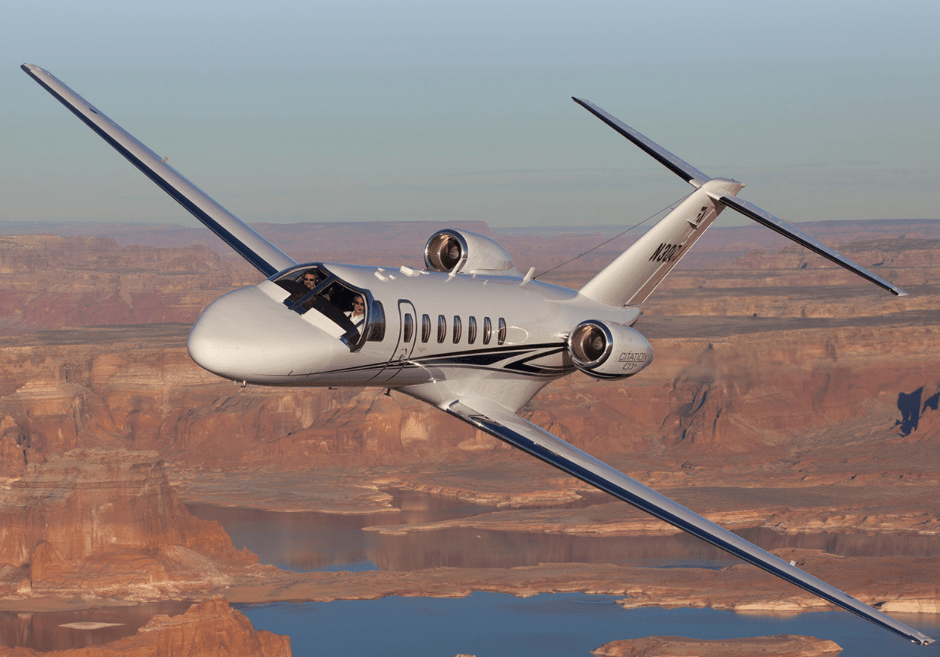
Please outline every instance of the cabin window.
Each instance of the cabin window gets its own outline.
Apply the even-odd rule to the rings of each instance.
[[[439,315],[438,322],[437,343],[443,343],[445,340],[447,332],[446,319],[444,315]]]
[[[472,344],[476,341],[477,328],[477,324],[476,320],[474,316],[470,316],[468,320],[468,344]]]
[[[461,336],[461,332],[462,328],[461,324],[461,320],[459,316],[454,316],[453,335],[453,343],[455,344],[459,343]]]
[[[411,342],[414,332],[414,321],[410,313],[405,313],[403,323],[403,342],[407,344]]]
[[[485,317],[483,324],[483,331],[482,340],[484,345],[489,344],[492,336],[492,325],[491,321],[489,317]]]
[[[504,318],[498,318],[498,328],[497,341],[499,345],[503,345],[506,339],[507,327]]]
[[[431,332],[431,322],[430,318],[428,314],[422,314],[422,335],[421,339],[422,343],[426,343],[429,341]]]

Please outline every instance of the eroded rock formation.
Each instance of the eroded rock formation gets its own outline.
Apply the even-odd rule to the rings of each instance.
[[[157,454],[117,450],[79,449],[50,457],[45,464],[30,466],[23,477],[10,483],[0,498],[0,597],[26,600],[49,594],[86,599],[118,597],[127,600],[177,599],[215,590],[256,569],[265,570],[250,552],[234,550],[228,536],[217,523],[192,517],[171,488]]]
[[[45,652],[39,652],[26,648],[0,648],[0,657],[114,657],[132,655],[136,657],[190,657],[194,655],[223,655],[227,657],[288,657],[292,654],[289,637],[277,635],[264,630],[256,631],[244,615],[230,607],[224,599],[219,598],[192,605],[185,613],[177,616],[157,615],[134,635],[118,639],[102,645],[90,645],[82,648]]]

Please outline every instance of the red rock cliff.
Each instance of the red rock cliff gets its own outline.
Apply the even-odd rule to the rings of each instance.
[[[45,464],[30,466],[25,476],[12,482],[0,499],[0,591],[6,596],[32,597],[44,594],[113,597],[138,600],[181,597],[225,585],[234,574],[257,561],[249,552],[233,550],[231,541],[218,524],[192,517],[169,485],[157,454],[109,450],[77,449],[60,456],[51,456]]]
[[[257,632],[246,617],[238,611],[230,608],[224,598],[193,604],[186,613],[178,616],[157,615],[134,635],[116,640],[103,645],[93,645],[82,648],[40,653],[26,648],[0,648],[0,657],[128,657],[190,657],[194,655],[216,655],[222,657],[288,657],[292,655],[289,637],[277,635],[263,630]]]

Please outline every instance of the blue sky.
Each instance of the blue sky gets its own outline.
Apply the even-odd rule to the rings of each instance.
[[[71,6],[42,1],[5,6],[0,53],[0,96],[4,99],[0,129],[0,221],[153,221],[195,225],[194,221],[17,68],[25,61],[48,69],[160,154],[235,214],[247,221],[485,220],[492,226],[634,224],[692,189],[571,101],[570,95],[585,96],[712,176],[734,177],[749,184],[742,196],[786,220],[938,218],[940,201],[940,44],[940,4],[924,1],[880,5],[843,2],[477,2],[458,5],[414,0],[317,5],[279,1],[267,3],[91,2]],[[723,225],[747,221],[723,215]]]

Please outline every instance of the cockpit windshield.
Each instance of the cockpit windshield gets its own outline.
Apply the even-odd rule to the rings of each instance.
[[[344,331],[340,339],[353,351],[359,350],[366,341],[380,341],[384,340],[385,326],[384,310],[381,303],[373,299],[370,291],[357,288],[340,279],[318,264],[300,266],[269,279],[291,294],[282,302],[289,308],[302,315],[313,310],[328,318]]]

